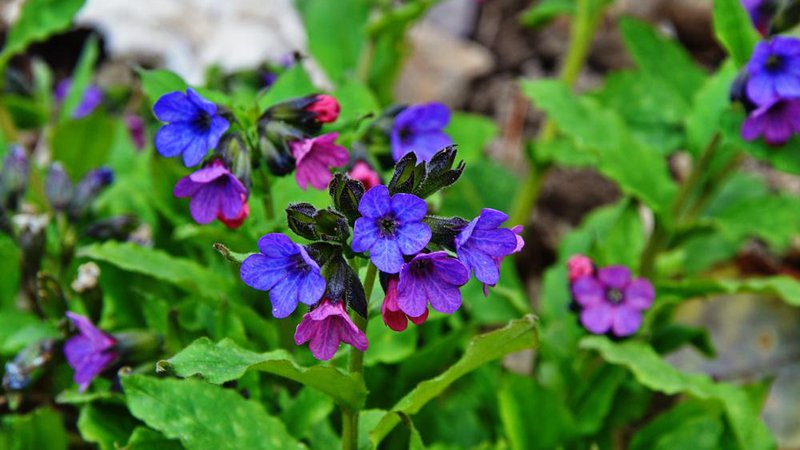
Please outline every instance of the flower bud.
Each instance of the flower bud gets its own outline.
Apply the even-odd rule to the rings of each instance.
[[[432,233],[431,242],[435,243],[455,251],[455,237],[468,225],[468,221],[459,217],[444,217],[429,215],[422,221],[430,227]]]
[[[296,163],[288,143],[292,140],[302,138],[302,133],[284,124],[277,122],[268,121],[262,123],[259,128],[260,140],[260,148],[269,170],[273,174],[279,176],[287,175],[295,169]]]
[[[363,184],[341,173],[337,173],[332,180],[329,186],[329,192],[333,202],[334,207],[344,215],[352,226],[360,214],[358,211],[358,206],[361,199],[365,192],[365,188]]]
[[[748,96],[746,92],[746,87],[749,77],[747,71],[743,70],[736,77],[730,87],[729,96],[731,102],[740,102],[748,114],[757,108],[757,106]]]
[[[71,219],[78,220],[102,191],[102,190],[113,182],[114,175],[111,169],[106,167],[102,167],[91,171],[85,175],[75,189],[75,193],[69,206],[69,214]]]
[[[24,149],[19,146],[13,145],[3,160],[3,167],[0,173],[0,188],[2,189],[3,203],[7,208],[13,210],[17,209],[19,201],[27,186],[29,170],[29,162],[28,157]]]
[[[379,175],[366,161],[358,160],[353,166],[348,173],[350,177],[361,182],[364,186],[365,190],[369,190],[370,188],[382,183]]]
[[[591,259],[581,254],[577,254],[570,257],[567,263],[568,277],[571,284],[578,279],[585,276],[591,276],[594,272],[594,265]]]
[[[122,241],[127,240],[130,235],[138,226],[139,222],[137,218],[131,215],[123,215],[97,221],[89,225],[85,232],[86,235],[100,241],[111,240],[117,240]]]
[[[151,359],[157,356],[163,343],[163,337],[154,332],[146,330],[128,330],[117,333],[111,335],[116,342],[116,349],[119,353],[120,357],[127,363],[140,363]]]
[[[47,174],[45,186],[45,190],[46,196],[53,210],[59,212],[65,210],[70,203],[73,193],[73,185],[67,173],[61,163],[55,161],[50,167]]]
[[[316,96],[314,102],[307,106],[304,110],[314,113],[316,116],[316,120],[322,123],[330,123],[337,120],[340,112],[340,106],[337,100],[329,95],[321,94]]]
[[[237,133],[227,133],[221,140],[216,150],[216,152],[230,169],[230,171],[236,178],[240,180],[245,187],[249,189],[252,185],[251,175],[252,165],[250,154],[241,136]]]

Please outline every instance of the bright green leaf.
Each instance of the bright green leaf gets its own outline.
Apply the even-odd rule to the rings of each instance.
[[[469,161],[477,161],[484,155],[484,151],[487,146],[498,134],[498,127],[496,123],[490,119],[480,115],[457,112],[453,112],[450,122],[445,129],[445,132],[452,138],[454,143],[458,146],[458,151],[457,158]]]
[[[717,39],[723,46],[739,68],[743,67],[749,59],[755,44],[760,41],[760,36],[753,26],[751,19],[740,0],[713,0],[713,18],[714,32]]]
[[[257,101],[260,113],[264,111],[269,107],[277,103],[297,97],[300,97],[314,93],[316,90],[302,64],[296,64],[280,75],[276,81]]]
[[[558,448],[575,433],[575,419],[558,395],[543,387],[534,379],[517,375],[508,374],[498,394],[499,411],[505,433],[512,450],[545,450]]]
[[[180,76],[166,69],[151,70],[139,69],[138,73],[140,77],[142,85],[142,89],[151,102],[155,103],[159,98],[165,94],[176,91],[185,91],[187,84]]]
[[[30,44],[44,39],[53,34],[67,29],[75,16],[84,4],[84,0],[29,0],[24,3],[17,20],[11,27],[6,37],[3,50],[0,54],[0,67],[4,66],[11,57],[22,51]]]
[[[571,15],[575,13],[576,5],[576,0],[543,0],[534,3],[526,10],[522,14],[520,18],[521,23],[526,26],[532,28],[537,28],[542,26],[559,16],[566,15]]]
[[[658,416],[635,434],[630,446],[630,450],[665,450],[690,448],[694,450],[714,450],[720,448],[720,441],[723,431],[723,425],[720,419],[720,413],[714,405],[695,401],[687,401]]]
[[[78,182],[80,178],[90,170],[94,169],[106,162],[114,141],[115,132],[117,128],[118,121],[103,114],[96,113],[76,120],[70,120],[59,123],[53,129],[50,139],[53,152],[53,160],[61,162],[74,182]]]
[[[337,84],[348,72],[352,72],[356,69],[365,41],[364,28],[370,12],[370,3],[366,0],[338,0],[334,2],[326,0],[309,0],[302,3],[300,10],[308,34],[309,50],[331,79]],[[334,27],[330,24],[341,24]]]

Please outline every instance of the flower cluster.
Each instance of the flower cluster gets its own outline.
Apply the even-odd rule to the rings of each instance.
[[[405,330],[408,320],[418,325],[428,319],[429,307],[441,313],[452,314],[462,305],[460,289],[472,275],[488,288],[499,282],[499,267],[503,258],[522,249],[521,228],[503,228],[508,215],[492,209],[485,209],[471,222],[459,217],[440,217],[432,214],[425,198],[457,181],[464,167],[462,163],[454,167],[456,149],[447,147],[418,163],[415,152],[407,153],[396,165],[389,185],[377,184],[366,190],[363,183],[342,173],[336,174],[329,185],[332,207],[320,210],[307,203],[292,204],[286,210],[289,228],[297,235],[313,242],[307,245],[296,244],[286,235],[275,233],[264,235],[258,243],[260,252],[246,258],[241,265],[241,278],[249,286],[269,293],[273,315],[278,318],[286,318],[302,303],[311,307],[297,328],[295,339],[298,345],[309,341],[312,354],[319,359],[331,359],[342,341],[363,352],[368,344],[365,333],[354,324],[347,312],[348,308],[367,318],[367,295],[357,273],[359,258],[370,261],[367,290],[371,289],[377,269],[385,294],[381,315],[386,325],[396,331]]]
[[[633,278],[629,269],[625,266],[617,265],[596,269],[590,259],[582,255],[573,255],[567,264],[571,293],[579,312],[580,322],[586,330],[594,334],[609,334],[616,337],[626,337],[634,334],[641,326],[644,312],[652,305],[655,295],[653,285],[644,278]]]
[[[777,36],[757,44],[749,62],[732,87],[731,98],[742,103],[749,114],[741,128],[742,137],[747,140],[754,140],[762,136],[767,144],[775,146],[783,145],[796,133],[800,133],[800,39],[787,36]]]
[[[327,95],[311,95],[274,105],[261,115],[254,131],[244,127],[232,113],[207,100],[191,87],[184,92],[172,92],[164,95],[153,105],[156,118],[165,123],[155,135],[155,145],[158,152],[165,157],[181,157],[186,167],[193,167],[204,162],[201,168],[179,181],[174,190],[175,197],[191,197],[190,208],[192,217],[197,223],[206,224],[218,219],[232,229],[241,225],[249,213],[247,202],[251,183],[250,176],[252,170],[264,166],[274,175],[282,176],[294,171],[298,185],[304,190],[309,186],[323,190],[332,179],[331,168],[344,166],[350,159],[346,149],[336,144],[337,133],[319,134],[322,124],[335,122],[339,115],[339,105],[335,98]]]

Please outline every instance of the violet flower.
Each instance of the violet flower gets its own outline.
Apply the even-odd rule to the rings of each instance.
[[[800,38],[778,36],[769,41],[763,41],[758,43],[746,68],[749,74],[746,87],[747,96],[758,105],[764,105],[782,99],[800,97]]]
[[[521,235],[523,228],[520,224],[515,226],[510,229],[515,234],[516,240],[516,245],[514,249],[511,254],[520,252],[524,248],[525,242]],[[488,297],[489,293],[489,287],[494,287],[494,284],[483,283],[483,290],[484,296]],[[509,256],[507,255],[499,257],[493,257],[499,273],[499,269],[505,256]]]
[[[309,347],[314,357],[320,360],[330,360],[335,354],[342,342],[346,343],[363,352],[368,348],[368,341],[364,332],[355,325],[345,310],[344,301],[332,302],[326,298],[304,316],[302,321],[298,324],[294,338],[298,346],[310,341]]]
[[[247,189],[229,170],[220,160],[215,160],[212,164],[193,173],[179,180],[174,189],[173,194],[180,198],[191,197],[190,206],[191,217],[198,223],[207,224],[220,216],[225,220],[233,220],[240,217],[247,197]]]
[[[332,178],[330,168],[342,166],[348,162],[349,158],[347,149],[334,143],[339,134],[335,132],[312,138],[304,139],[290,142],[291,151],[296,162],[296,170],[295,177],[300,188],[304,190],[310,185],[317,189],[326,189]]]
[[[386,284],[385,297],[381,307],[381,315],[384,322],[390,329],[399,332],[403,331],[407,328],[407,324],[410,319],[415,325],[420,325],[426,321],[429,314],[426,306],[424,313],[418,316],[409,316],[401,310],[398,304],[398,276],[390,276]]]
[[[427,212],[427,206],[424,200],[412,194],[400,193],[390,197],[388,189],[385,185],[378,185],[366,192],[358,204],[358,211],[363,216],[355,220],[352,244],[352,250],[359,253],[369,251],[371,260],[380,271],[393,274],[399,273],[404,262],[403,255],[413,255],[422,250],[429,242],[432,234],[430,228],[422,222]]]
[[[757,139],[759,136],[763,136],[766,143],[775,146],[783,145],[791,138],[794,133],[800,133],[800,100],[790,100],[786,99],[763,105],[752,111],[743,123],[741,130],[742,138],[749,141]]]
[[[155,104],[153,109],[156,116],[160,121],[169,123],[160,128],[155,137],[155,147],[162,156],[171,157],[182,155],[185,166],[189,167],[194,166],[201,162],[206,155],[208,150],[216,147],[220,139],[229,127],[229,122],[219,114],[215,104],[206,100],[191,88],[187,88],[186,93],[178,92],[173,92],[163,95]]]
[[[518,236],[515,232],[507,228],[500,228],[501,224],[507,220],[508,216],[503,212],[488,208],[484,208],[478,217],[472,220],[455,238],[456,251],[458,258],[475,276],[482,283],[494,286],[499,280],[499,269],[498,258],[502,258],[517,251],[519,243]]]
[[[240,271],[242,281],[252,288],[269,292],[269,297],[273,307],[272,312],[276,318],[285,318],[294,311],[299,303],[314,305],[323,295],[326,288],[325,278],[321,275],[319,266],[308,254],[303,246],[294,243],[285,235],[278,233],[271,233],[263,236],[258,243],[260,252],[249,256],[243,261]]]
[[[618,337],[632,336],[642,325],[642,313],[652,305],[656,293],[651,283],[643,278],[632,279],[630,271],[627,267],[618,265],[600,269],[595,276],[589,275],[578,278],[571,286],[572,295],[581,309],[580,316],[580,323],[590,332],[596,334],[604,334],[609,332]]]
[[[90,114],[102,103],[104,96],[102,90],[94,84],[90,84],[85,89],[81,101],[72,113],[72,118],[76,119],[84,117]],[[71,85],[71,79],[67,78],[62,80],[56,85],[54,93],[54,98],[57,104],[62,104],[68,95]]]
[[[418,159],[428,161],[439,150],[452,144],[452,139],[443,131],[450,119],[450,110],[443,104],[434,102],[425,104],[408,106],[395,117],[390,137],[393,158],[397,161],[409,152],[415,153]]]
[[[460,262],[443,251],[438,251],[427,254],[418,254],[410,262],[403,265],[400,272],[397,302],[400,309],[409,316],[418,317],[426,313],[428,301],[434,310],[447,314],[453,314],[461,305],[461,296],[459,288],[469,281],[469,270]]]
[[[75,371],[73,379],[79,386],[81,392],[86,391],[92,380],[114,363],[118,356],[115,339],[95,327],[88,318],[68,311],[67,316],[78,330],[78,334],[68,339],[64,345],[64,352],[67,362]]]

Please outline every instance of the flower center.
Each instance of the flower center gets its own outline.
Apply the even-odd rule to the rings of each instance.
[[[310,271],[310,267],[304,259],[301,253],[297,253],[291,257],[292,263],[293,271],[300,272],[304,274]]]
[[[607,300],[613,304],[618,304],[625,298],[621,290],[615,288],[607,289],[606,296]]]
[[[398,221],[392,216],[385,216],[380,219],[378,223],[381,237],[394,237],[398,225]]]
[[[197,129],[205,131],[209,129],[211,124],[211,117],[208,113],[204,112],[200,112],[200,113],[196,115],[192,123]]]
[[[771,72],[776,72],[782,69],[783,65],[783,59],[780,55],[773,54],[768,57],[765,65],[766,69]]]
[[[428,274],[432,269],[433,266],[430,260],[424,259],[416,259],[411,262],[411,268],[415,274],[415,275],[420,276],[424,276]]]

